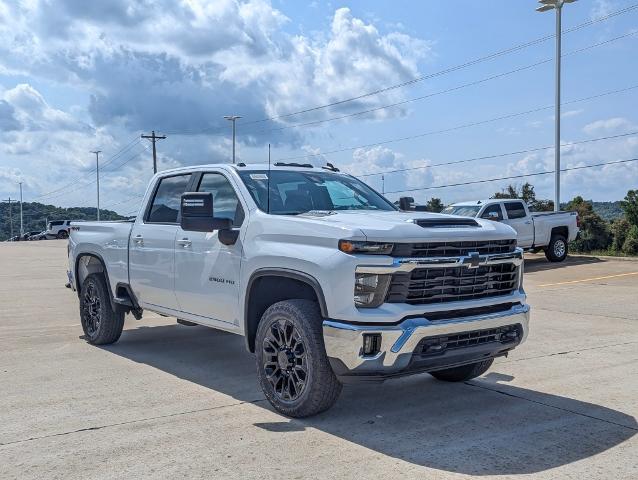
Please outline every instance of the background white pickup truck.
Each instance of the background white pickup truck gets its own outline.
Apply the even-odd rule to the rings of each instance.
[[[81,322],[87,341],[93,344],[113,343],[120,337],[126,312],[140,319],[144,309],[176,317],[179,323],[205,325],[246,336],[247,349],[255,353],[259,381],[266,397],[279,412],[296,417],[311,415],[329,408],[336,400],[345,381],[376,380],[426,371],[442,381],[462,381],[485,373],[495,357],[506,355],[526,338],[530,311],[522,285],[522,250],[516,247],[515,231],[507,225],[485,220],[424,213],[405,213],[362,182],[331,167],[318,168],[298,164],[253,165],[238,164],[191,167],[162,172],[153,177],[134,222],[72,222],[69,243],[69,285],[79,293]]]
[[[579,229],[579,220],[576,212],[530,212],[528,206],[523,200],[484,200],[456,203],[445,208],[441,213],[481,218],[504,223],[516,229],[518,246],[526,250],[538,251],[543,250],[548,260],[555,262],[562,262],[568,254],[568,243],[576,239]]]

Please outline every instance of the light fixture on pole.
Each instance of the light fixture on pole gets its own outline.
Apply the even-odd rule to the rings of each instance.
[[[235,149],[236,127],[236,120],[242,118],[241,116],[233,115],[229,116],[224,116],[225,119],[232,122],[232,162],[234,165],[235,161]]]
[[[561,16],[562,8],[565,3],[572,3],[577,0],[539,0],[540,6],[535,9],[539,12],[544,12],[554,9],[556,12],[556,39],[555,94],[555,182],[554,211],[560,211],[560,130],[561,124],[560,112],[561,90],[561,38],[562,34],[561,23]]]

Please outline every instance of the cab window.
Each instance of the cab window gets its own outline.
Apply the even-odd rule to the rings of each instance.
[[[480,217],[484,219],[488,219],[492,220],[493,218],[492,217],[495,212],[497,214],[497,218],[494,219],[499,221],[503,220],[502,210],[501,209],[500,204],[495,204],[488,206],[484,211]]]
[[[166,177],[161,179],[157,188],[150,208],[147,215],[146,223],[177,223],[178,216],[180,207],[181,195],[185,192],[191,177],[190,172],[189,174]]]
[[[525,218],[526,214],[524,206],[522,202],[505,202],[504,204],[507,214],[508,218],[510,219]]]
[[[214,216],[218,218],[227,218],[233,221],[233,226],[240,226],[244,218],[244,212],[233,187],[225,176],[219,173],[203,173],[197,192],[210,192],[213,196],[213,200]]]

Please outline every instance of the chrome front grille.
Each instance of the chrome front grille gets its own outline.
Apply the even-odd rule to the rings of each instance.
[[[465,265],[446,267],[439,267],[415,268],[410,271],[402,271],[393,273],[386,299],[388,303],[429,304],[477,299],[511,294],[517,289],[518,285],[519,266],[514,263],[497,263],[495,264],[484,264],[472,269]]]
[[[481,255],[508,253],[514,252],[516,248],[516,239],[509,239],[506,240],[470,241],[447,242],[407,243],[396,243],[391,256],[400,257],[416,257],[420,258],[429,257],[442,257],[465,256],[473,252],[477,252]]]

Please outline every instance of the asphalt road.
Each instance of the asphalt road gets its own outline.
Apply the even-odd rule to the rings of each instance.
[[[441,384],[426,374],[369,386],[348,386],[333,409],[317,417],[294,421],[276,414],[265,400],[257,384],[253,357],[244,350],[243,338],[201,327],[180,326],[172,319],[150,314],[138,322],[128,316],[120,342],[102,349],[82,341],[76,295],[65,288],[66,246],[63,240],[0,245],[0,478],[283,478],[384,478],[466,478],[470,476],[509,478],[527,476],[546,479],[637,479],[638,469],[638,262],[577,258],[556,266],[535,255],[526,262],[525,284],[533,310],[529,340],[507,358],[498,360],[485,377],[461,384]]]

